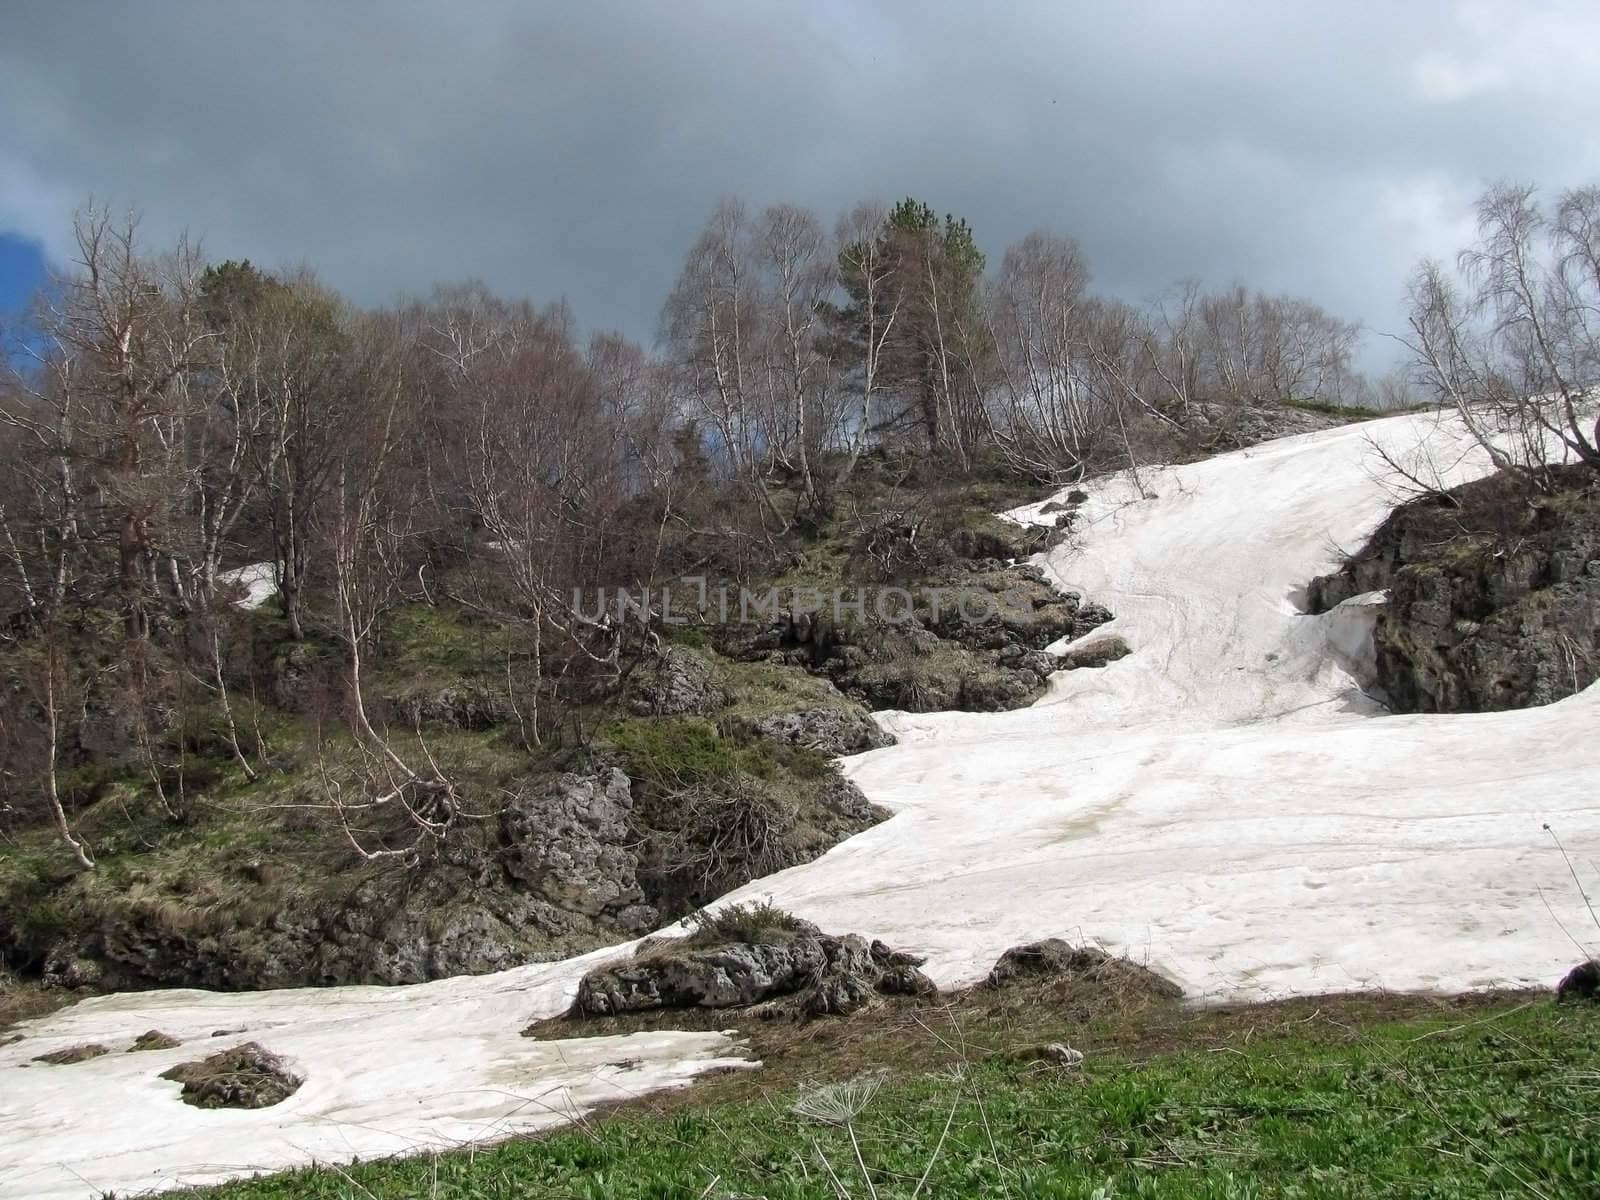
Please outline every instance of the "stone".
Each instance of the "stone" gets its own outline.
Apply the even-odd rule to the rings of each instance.
[[[881,940],[873,939],[869,947],[869,952],[875,963],[885,968],[896,967],[921,967],[926,961],[925,957],[893,949]]]
[[[795,992],[824,970],[828,959],[818,940],[808,936],[775,937],[760,944],[732,943],[703,947],[666,943],[626,963],[589,972],[582,978],[574,1005],[575,1015],[606,1016],[662,1008],[722,1008],[752,1005],[775,996]]]
[[[765,1018],[791,1014],[806,1018],[853,1013],[882,995],[923,996],[935,994],[934,984],[914,966],[923,960],[855,935],[834,936],[820,933],[802,921],[789,927],[762,928],[747,941],[724,940],[704,945],[698,933],[679,940],[655,940],[631,959],[592,970],[581,979],[571,1017],[614,1016],[626,1013],[678,1008],[754,1008]]]
[[[1556,988],[1558,1000],[1571,1000],[1600,1001],[1600,960],[1591,959],[1577,965],[1562,978]]]
[[[632,693],[629,706],[637,716],[710,716],[726,706],[730,698],[725,690],[715,684],[711,662],[690,648],[668,645],[654,661],[639,668],[631,681]]]
[[[1114,614],[1102,605],[1093,602],[1080,605],[1073,620],[1071,636],[1076,641],[1100,626],[1114,619]]]
[[[1084,668],[1099,669],[1128,655],[1131,651],[1126,641],[1120,635],[1108,634],[1081,643],[1069,645],[1059,657],[1060,670],[1072,670]]]
[[[746,724],[754,735],[764,739],[818,751],[832,757],[850,755],[894,744],[894,737],[885,731],[861,708],[840,706],[812,708],[775,713],[750,720]]]
[[[898,965],[886,969],[877,982],[877,991],[887,995],[920,996],[932,996],[937,994],[937,987],[929,977],[914,967],[906,965]]]
[[[630,779],[620,768],[593,774],[564,774],[545,787],[509,802],[500,814],[500,860],[507,874],[553,905],[588,916],[638,909],[645,897],[637,879],[638,859],[630,826],[633,804]],[[633,919],[645,920],[636,910]]]

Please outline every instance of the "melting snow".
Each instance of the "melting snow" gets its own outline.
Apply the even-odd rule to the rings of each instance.
[[[1398,499],[1370,442],[1399,457],[1423,453],[1454,483],[1489,468],[1452,421],[1427,413],[1304,435],[1199,463],[1094,482],[1071,543],[1041,560],[1060,582],[1111,608],[1133,654],[1105,668],[1060,674],[1033,708],[998,714],[882,714],[901,744],[847,760],[847,773],[896,816],[811,863],[754,883],[731,898],[767,896],[832,930],[862,932],[929,955],[928,972],[944,986],[975,981],[1008,944],[1049,935],[1090,940],[1149,962],[1200,998],[1230,999],[1373,987],[1450,990],[1551,983],[1579,955],[1571,940],[1595,937],[1564,861],[1542,825],[1549,821],[1581,864],[1600,851],[1600,686],[1547,708],[1487,715],[1390,716],[1360,691],[1375,597],[1358,597],[1325,616],[1304,616],[1296,602],[1307,582],[1357,548]],[[175,991],[98,998],[29,1025],[25,1042],[0,1050],[0,1196],[82,1196],[489,1139],[562,1121],[602,1099],[681,1083],[735,1054],[723,1035],[674,1033],[536,1043],[516,1035],[528,1018],[559,1011],[598,954],[567,962],[407,988],[344,988],[236,995]],[[252,1113],[206,1112],[182,1105],[160,1070],[219,1044],[205,1035],[224,1027],[292,1059],[308,1080],[286,1103]],[[204,1041],[170,1051],[108,1056],[68,1067],[24,1066],[34,1054],[88,1040],[121,1047],[149,1027]]]
[[[243,589],[243,596],[237,603],[239,607],[249,610],[260,608],[277,593],[278,585],[275,564],[271,562],[261,562],[218,573],[218,580]]]

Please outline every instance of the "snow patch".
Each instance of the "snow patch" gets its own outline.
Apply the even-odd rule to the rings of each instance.
[[[528,1021],[565,1011],[583,969],[614,951],[570,961],[407,987],[350,987],[225,994],[182,989],[95,998],[23,1027],[24,1041],[0,1049],[0,1197],[81,1198],[192,1186],[307,1164],[451,1149],[569,1123],[597,1105],[687,1083],[709,1069],[754,1067],[727,1033],[664,1032],[540,1041],[519,1036]],[[180,1084],[159,1078],[168,1067],[251,1040],[284,1057],[305,1082],[293,1095],[273,1107],[244,1111],[198,1109],[179,1101]],[[115,1051],[93,1062],[51,1067],[29,1061],[38,1053],[85,1041],[101,1042]],[[152,1025],[182,1040],[173,1050],[120,1053]]]
[[[226,584],[243,590],[243,597],[236,602],[238,607],[248,610],[259,609],[278,592],[278,582],[275,564],[271,562],[258,562],[219,573],[217,579]]]

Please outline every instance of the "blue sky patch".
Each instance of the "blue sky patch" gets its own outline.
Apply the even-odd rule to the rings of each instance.
[[[35,241],[0,231],[0,315],[12,315],[23,309],[35,290],[45,279],[45,266],[41,247]]]

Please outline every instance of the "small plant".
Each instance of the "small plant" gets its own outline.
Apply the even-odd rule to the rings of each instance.
[[[790,1112],[806,1119],[844,1129],[849,1137],[856,1164],[871,1196],[876,1198],[878,1194],[864,1159],[855,1130],[855,1121],[872,1101],[885,1081],[887,1074],[881,1070],[863,1074],[835,1084],[822,1086],[804,1094],[791,1106]],[[836,1174],[818,1145],[813,1141],[813,1150],[839,1191],[843,1193]]]
[[[736,903],[714,911],[702,909],[684,919],[691,931],[686,941],[701,944],[736,942],[750,944],[769,938],[775,933],[807,932],[811,927],[806,922],[773,904],[769,899],[757,902]]]
[[[850,1078],[841,1082],[818,1087],[801,1095],[790,1108],[794,1114],[819,1123],[847,1128],[865,1110],[884,1083],[887,1076],[884,1071],[875,1071]]]

